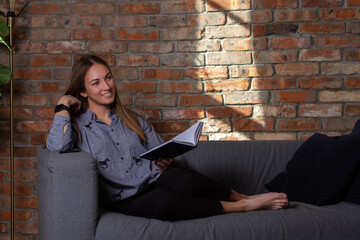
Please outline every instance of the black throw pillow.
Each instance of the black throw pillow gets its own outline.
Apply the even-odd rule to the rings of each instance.
[[[269,191],[282,192],[286,193],[290,201],[297,201],[309,203],[317,205],[327,205],[336,203],[342,201],[349,190],[352,186],[360,165],[360,135],[356,134],[351,134],[343,136],[330,137],[325,135],[316,133],[301,145],[287,165],[285,171],[276,176],[272,181],[265,185]],[[359,189],[355,187],[354,194]],[[353,200],[357,196],[350,196]]]

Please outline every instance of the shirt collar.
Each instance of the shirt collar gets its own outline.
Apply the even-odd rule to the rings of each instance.
[[[80,122],[86,124],[90,122],[96,121],[97,118],[96,117],[95,113],[89,109],[88,108],[85,112],[78,117]],[[110,110],[109,115],[112,120],[113,123],[116,123],[119,119],[118,115],[112,110]]]

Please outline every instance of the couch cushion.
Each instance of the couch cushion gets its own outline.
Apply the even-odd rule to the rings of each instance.
[[[331,137],[321,134],[316,133],[305,142],[295,153],[287,165],[286,170],[278,175],[270,182],[265,186],[271,191],[279,191],[287,193],[290,201],[298,201],[310,203],[318,205],[324,205],[333,204],[342,201],[347,191],[350,187],[358,171],[360,162],[360,135],[355,134],[351,134],[339,137]]]
[[[128,216],[118,213],[113,213],[109,212],[101,214],[96,233],[96,240],[122,240],[160,239],[183,240],[204,239],[208,240],[223,239],[237,239],[256,240],[260,239],[273,240],[319,239],[334,240],[344,239],[349,240],[359,239],[360,233],[360,209],[358,205],[346,203],[340,203],[336,205],[326,206],[321,207],[303,203],[292,202],[288,209],[274,210],[265,210],[242,213],[237,213],[227,214],[198,219],[172,222]]]

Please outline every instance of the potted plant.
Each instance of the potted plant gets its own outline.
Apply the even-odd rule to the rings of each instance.
[[[9,29],[6,22],[1,19],[0,20],[0,45],[4,45],[10,50],[8,51],[12,51],[12,49],[9,44],[5,41],[5,37],[9,34]],[[0,85],[7,84],[9,81],[11,77],[11,71],[9,67],[5,66],[0,64]],[[1,98],[1,94],[0,92],[0,96]]]

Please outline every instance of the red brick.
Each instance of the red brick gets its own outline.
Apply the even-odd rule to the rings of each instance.
[[[79,52],[83,52],[85,49],[85,42],[81,41],[55,41],[53,42],[48,42],[47,45],[47,52],[50,53],[66,53]]]
[[[233,80],[228,80],[208,81],[205,83],[206,88],[206,92],[214,92],[233,91],[247,90],[249,89],[250,81],[249,79],[231,79]]]
[[[343,3],[343,0],[303,0],[302,3],[302,7],[341,7]]]
[[[272,119],[234,119],[234,130],[237,131],[275,131],[275,120],[271,118]]]
[[[63,66],[71,66],[72,62],[72,59],[70,55],[50,55],[46,56],[31,56],[31,66],[38,67],[44,67]]]
[[[169,54],[165,55],[162,55],[160,59],[162,67],[163,66],[176,67],[181,67],[179,66],[185,67],[190,66],[194,67],[195,66],[201,66],[205,65],[204,55],[202,54]]]
[[[178,80],[183,79],[184,75],[184,73],[182,69],[169,69],[163,68],[161,69],[146,69],[142,70],[141,75],[142,75],[142,79],[151,80],[151,79],[158,80]]]
[[[345,33],[346,29],[346,27],[345,23],[317,23],[309,22],[311,23],[306,23],[302,25],[300,29],[300,33],[314,33],[318,34],[323,33]]]
[[[211,0],[213,1],[208,1],[206,2],[207,10],[210,11],[215,11],[234,10],[239,10],[250,9],[251,5],[251,4],[250,0],[244,0],[246,1],[238,0]]]
[[[311,38],[309,37],[274,37],[269,39],[269,44],[270,48],[275,49],[300,49],[309,48],[311,45]]]
[[[102,23],[102,17],[100,16],[85,16],[77,15],[75,16],[62,16],[60,19],[60,25],[63,27],[72,27],[81,26],[96,27],[100,27]]]
[[[360,0],[347,0],[347,6],[360,6]]]
[[[237,132],[235,133],[212,133],[208,134],[208,140],[215,141],[238,141],[243,140],[241,141],[247,140],[251,140],[253,135],[252,133],[247,132],[245,133],[241,132]]]
[[[36,156],[36,151],[37,147],[19,147],[15,146],[14,149],[14,157],[18,158],[18,157],[22,158],[27,157],[25,158],[34,157]]]
[[[158,56],[150,55],[136,55],[132,54],[130,55],[124,55],[118,56],[117,62],[117,66],[134,66],[143,67],[158,66],[159,64],[159,58]]]
[[[228,51],[228,50],[232,51],[233,50],[240,50],[238,51],[245,50],[265,50],[267,46],[266,45],[266,39],[264,38],[237,38],[233,39],[231,38],[229,39],[225,39],[223,42],[223,46],[224,50]]]
[[[18,42],[14,47],[15,52],[18,53],[28,53],[26,54],[33,53],[44,53],[45,51],[45,43],[35,42]]]
[[[199,82],[166,82],[162,81],[164,82],[160,82],[159,87],[159,92],[162,93],[200,93],[203,91],[203,87],[201,83]]]
[[[42,3],[33,3],[29,5],[29,11],[31,15],[49,15],[54,14],[70,14],[71,12],[71,5],[68,3],[52,3],[48,4]]]
[[[177,15],[173,16],[157,16],[149,17],[149,26],[154,27],[162,28],[163,27],[182,27],[186,26],[187,22],[187,19],[185,15]]]
[[[269,92],[265,91],[245,91],[243,92],[235,92],[225,93],[225,104],[255,104],[268,103],[269,96]]]
[[[32,133],[31,136],[31,144],[34,145],[41,145],[45,144],[46,138],[46,134],[44,133]]]
[[[114,31],[113,30],[103,29],[75,29],[73,32],[73,37],[74,39],[83,40],[105,40],[112,39],[114,35]]]
[[[53,69],[53,79],[56,80],[69,80],[71,76],[71,68],[55,68],[57,69]],[[69,83],[68,81],[64,81],[59,83],[59,86],[62,92],[64,92],[66,90]]]
[[[228,78],[228,74],[227,69],[226,67],[204,67],[202,68],[187,68],[186,71],[186,76],[191,78],[194,79],[200,80],[219,79],[223,79]]]
[[[124,81],[120,81],[122,82],[117,82],[116,87],[117,85],[117,90],[121,92],[122,93],[153,93],[157,91],[157,87],[156,82],[146,82],[132,81],[128,82]]]
[[[0,233],[8,233],[9,232],[8,225],[7,223],[0,223]]]
[[[123,15],[121,16],[104,16],[104,26],[109,27],[125,28],[128,27],[135,28],[139,28],[139,27],[143,28],[147,26],[147,18],[146,16],[142,16],[136,15],[135,16],[131,15]]]
[[[14,105],[18,105],[33,106],[43,106],[48,104],[48,97],[44,95],[20,95],[22,96],[17,96],[14,100]]]
[[[38,223],[36,222],[16,222],[14,228],[15,226],[15,233],[18,234],[37,234],[38,232]]]
[[[360,23],[358,22],[348,22],[348,26],[347,31],[348,33],[352,33],[359,34],[360,32]]]
[[[215,107],[207,109],[207,117],[209,118],[213,118],[217,119],[235,117],[249,117],[251,116],[253,111],[251,110],[254,109],[250,106],[226,106],[222,107]]]
[[[270,65],[244,65],[240,66],[232,66],[231,69],[231,77],[260,77],[271,76],[274,74],[274,70],[272,66]]]
[[[220,120],[214,119],[208,119],[204,124],[202,131],[206,133],[211,133],[226,132],[230,132],[231,130],[231,124],[229,119]]]
[[[70,40],[71,36],[71,30],[69,29],[31,29],[30,32],[29,36],[30,40]]]
[[[223,100],[221,95],[215,94],[211,94],[213,95],[184,95],[180,96],[180,106],[212,106],[221,105],[223,104]]]
[[[131,110],[137,113],[141,116],[148,120],[161,120],[161,111],[158,107],[157,109],[151,108],[136,108]]]
[[[188,15],[187,18],[187,26],[201,26],[208,25],[206,26],[217,25],[224,25],[226,22],[226,17],[225,13],[221,12],[217,12],[215,13],[210,13],[198,15]]]
[[[315,91],[276,91],[278,92],[273,92],[272,98],[272,102],[279,102],[296,103],[315,102],[317,99],[317,95]]]
[[[19,132],[44,132],[48,131],[52,122],[52,120],[29,120],[27,121],[18,121],[16,124],[16,130]]]
[[[293,34],[298,32],[299,25],[298,24],[290,23],[276,23],[272,24],[266,24],[263,31],[263,35],[269,36],[267,35],[286,35]]]
[[[227,26],[217,26],[207,27],[206,30],[206,36],[211,39],[212,38],[217,38],[215,39],[222,38],[241,37],[246,37],[250,36],[250,27],[247,25],[229,25]]]
[[[360,50],[356,50],[350,49],[352,50],[345,50],[344,52],[345,60],[350,61],[360,61]]]
[[[299,116],[302,117],[326,117],[324,118],[331,117],[341,117],[342,115],[342,105],[340,104],[307,104],[305,105],[300,105]]]
[[[165,121],[167,122],[153,122],[152,124],[157,132],[160,133],[180,133],[186,130],[189,126],[188,127],[188,122],[182,121],[178,121],[174,122],[170,121]]]
[[[279,64],[275,66],[275,68],[277,75],[285,76],[304,75],[315,75],[319,74],[319,66],[318,64],[310,63],[288,63],[284,64]]]
[[[38,27],[57,27],[58,25],[58,21],[57,17],[53,16],[31,16],[33,17],[21,18],[17,18],[16,21],[16,26],[19,27],[29,27],[33,28]]]
[[[342,62],[338,63],[322,63],[321,66],[321,72],[326,75],[335,75],[342,74],[349,75],[356,74],[360,74],[360,63],[356,62]]]
[[[123,4],[118,4],[118,14],[157,14],[160,12],[160,8],[158,3],[125,3]]]
[[[122,53],[127,52],[128,48],[128,44],[126,42],[120,41],[93,41],[89,43],[87,49],[92,52],[112,53]]]
[[[319,119],[279,119],[278,122],[277,127],[278,131],[282,132],[283,131],[316,131],[321,130],[322,126],[321,120]]]
[[[74,3],[72,7],[74,15],[75,14],[91,14],[95,15],[96,14],[100,15],[113,14],[115,13],[115,3],[93,3],[95,4],[87,3]]]
[[[163,112],[163,116],[165,120],[170,120],[189,119],[201,119],[205,117],[205,110],[201,108],[185,108],[183,109],[164,109]]]
[[[140,30],[138,29],[118,29],[117,32],[116,40],[148,40],[146,41],[153,40],[158,40],[159,38],[158,32],[157,30],[145,29]]]
[[[253,90],[270,89],[288,89],[295,88],[296,86],[296,79],[294,78],[254,78],[252,81],[251,85],[251,89]]]
[[[337,90],[339,91],[321,91],[319,95],[319,101],[322,102],[358,102],[360,98],[360,92],[356,91],[341,91]]]
[[[51,70],[49,69],[15,69],[14,72],[14,78],[18,80],[22,79],[23,80],[30,80],[34,79],[43,80],[47,80],[51,78]]]
[[[253,113],[253,117],[274,117],[289,118],[293,118],[297,116],[297,107],[294,105],[286,105],[282,104],[278,105],[270,104],[272,105],[255,105],[254,108]]]
[[[174,48],[173,43],[167,42],[148,42],[142,43],[136,42],[132,42],[130,46],[130,51],[136,53],[170,53],[174,51]]]
[[[254,9],[269,8],[295,8],[299,5],[297,5],[297,1],[289,0],[275,0],[271,1],[263,0],[254,0],[253,3],[253,7]]]
[[[205,7],[204,0],[199,0],[195,1],[191,0],[184,0],[180,1],[163,1],[161,4],[161,10],[163,14],[168,14],[187,13],[200,13],[205,11]]]
[[[255,133],[254,136],[254,140],[297,140],[297,137],[295,133]]]
[[[353,89],[359,89],[360,87],[360,77],[347,77],[346,82],[346,88]]]
[[[325,130],[338,131],[349,131],[353,129],[354,125],[357,120],[357,118],[340,118],[331,119],[333,118],[329,118],[324,120],[324,128]]]
[[[29,119],[33,117],[33,112],[32,108],[17,107],[13,107],[13,114],[14,119]],[[10,107],[0,107],[0,119],[10,119]]]
[[[112,68],[112,72],[115,79],[120,80],[135,80],[139,78],[139,74],[137,69],[135,68]]]
[[[300,51],[299,60],[302,61],[340,61],[341,59],[341,50],[337,49],[308,49]]]
[[[228,15],[228,24],[232,24],[251,23],[268,23],[272,21],[272,12],[269,10],[259,10],[257,11],[251,11],[231,12],[233,13]]]
[[[332,77],[334,78],[328,77],[300,77],[298,80],[298,84],[299,88],[308,89],[313,89],[311,88],[320,89],[331,89],[342,88],[343,83],[343,79],[340,77]]]
[[[253,59],[255,63],[273,63],[292,62],[296,62],[297,60],[297,52],[293,51],[261,51],[259,52],[254,52],[253,55]]]
[[[250,64],[251,62],[251,56],[250,52],[225,52],[223,53],[208,53],[207,56],[207,64],[212,65],[224,65],[243,64]]]
[[[221,45],[220,41],[216,40],[202,40],[198,41],[181,41],[177,43],[177,52],[211,52],[220,51],[221,49]]]
[[[204,36],[204,29],[200,27],[185,27],[181,28],[161,29],[161,39],[164,40],[198,40],[203,38]]]
[[[345,108],[345,115],[348,116],[360,116],[360,105],[346,105]]]
[[[172,95],[136,95],[134,101],[134,105],[137,106],[147,106],[166,107],[175,107],[176,105],[177,97]]]
[[[317,10],[315,9],[292,9],[280,10],[280,9],[275,11],[275,20],[279,22],[283,21],[288,22],[294,22],[311,21],[315,21],[319,20],[319,15]]]
[[[327,20],[348,20],[346,21],[352,20],[356,20],[360,19],[360,13],[359,9],[322,9],[321,12],[322,19]]]
[[[14,177],[14,181],[17,183],[36,183],[37,181],[37,172],[35,171],[25,171],[27,172],[21,171],[16,171]],[[31,195],[31,189],[28,187],[31,185],[14,185],[19,188],[18,191],[21,192],[25,191],[29,191],[29,194],[27,195]],[[9,182],[10,180],[10,176],[8,173],[7,178]],[[26,195],[25,193],[24,195]]]
[[[316,46],[321,48],[324,47],[334,47],[338,48],[345,47],[360,47],[360,36],[354,36],[339,35],[335,36],[319,36],[315,37]]]

